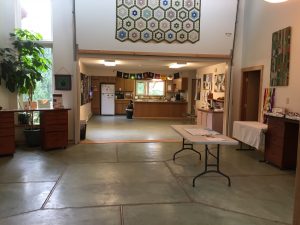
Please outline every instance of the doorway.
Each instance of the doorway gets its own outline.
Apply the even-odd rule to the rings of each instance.
[[[242,121],[260,121],[261,119],[261,114],[260,116],[261,108],[261,100],[262,78],[263,66],[258,66],[260,67],[254,67],[242,69],[242,86],[241,109],[241,113],[240,117]]]

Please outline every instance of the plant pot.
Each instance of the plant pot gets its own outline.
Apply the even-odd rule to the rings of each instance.
[[[40,129],[29,129],[27,130],[28,129],[24,130],[25,137],[27,145],[30,147],[36,147],[41,145],[41,140]]]

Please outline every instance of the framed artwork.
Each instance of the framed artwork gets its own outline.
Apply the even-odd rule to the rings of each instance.
[[[214,92],[225,92],[225,74],[217,74],[215,75],[214,76]]]
[[[55,74],[55,90],[71,90],[71,75],[57,74]]]
[[[203,90],[212,90],[212,74],[204,74],[203,77]]]
[[[270,86],[288,86],[289,74],[290,54],[291,32],[291,26],[273,33],[272,36],[272,50],[271,59],[270,80]]]

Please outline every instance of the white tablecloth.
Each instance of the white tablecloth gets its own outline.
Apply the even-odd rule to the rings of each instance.
[[[265,137],[265,132],[267,131],[268,127],[266,124],[260,123],[256,121],[234,121],[233,128],[233,137],[238,140],[242,142],[259,150],[263,150],[264,149]]]

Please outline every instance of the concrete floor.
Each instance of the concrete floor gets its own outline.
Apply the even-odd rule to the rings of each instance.
[[[46,152],[39,149],[18,148],[14,158],[0,158],[0,225],[28,224],[32,225],[49,224],[62,225],[60,224],[142,225],[213,225],[255,225],[292,224],[294,181],[295,176],[293,171],[282,171],[270,165],[257,161],[263,157],[261,153],[256,151],[237,151],[232,147],[225,147],[221,149],[221,170],[232,178],[232,186],[228,188],[226,179],[216,174],[211,174],[197,179],[195,188],[192,187],[192,178],[203,169],[203,160],[200,161],[197,154],[187,151],[180,153],[175,163],[172,159],[173,153],[181,147],[181,143],[177,142],[159,143],[121,143],[99,144],[83,144]],[[195,146],[199,151],[203,152],[203,146]],[[158,125],[157,130],[165,129]]]

